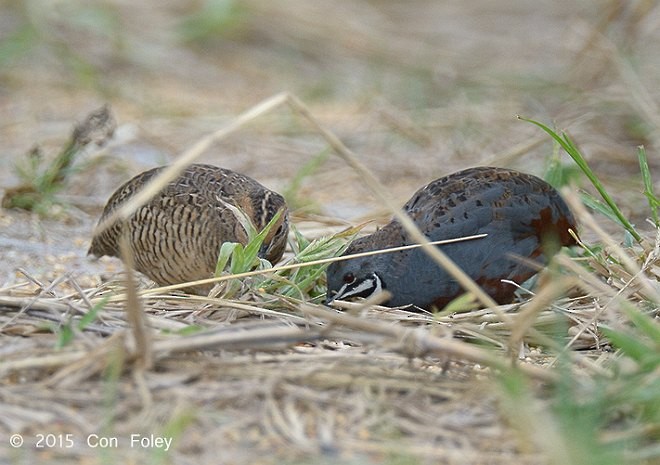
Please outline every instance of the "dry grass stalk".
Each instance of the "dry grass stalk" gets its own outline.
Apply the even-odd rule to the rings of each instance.
[[[602,228],[591,214],[586,209],[575,193],[566,189],[562,192],[567,202],[580,220],[582,224],[592,230],[614,254],[621,262],[630,276],[630,282],[636,281],[641,288],[645,298],[656,303],[660,303],[660,292],[651,282],[647,276],[643,273],[641,268],[619,244]]]
[[[157,341],[154,344],[154,353],[158,358],[169,354],[214,348],[218,349],[239,350],[247,348],[264,350],[271,349],[280,349],[288,347],[293,344],[300,342],[318,340],[320,333],[320,329],[304,329],[294,326],[274,324],[264,328],[248,329],[241,331],[211,331],[194,335]]]
[[[34,308],[33,305],[38,301],[41,296],[49,294],[58,284],[66,278],[63,276],[56,280],[51,283],[48,287],[44,286],[41,282],[31,279],[31,280],[37,284],[40,289],[40,291],[38,295],[23,303],[23,304],[19,311],[11,318],[7,320],[4,324],[0,325],[0,331],[1,331],[10,324],[18,318],[29,308]],[[29,275],[25,274],[29,279],[30,279]]]
[[[433,140],[429,132],[417,125],[408,114],[402,112],[384,100],[380,102],[379,114],[385,121],[389,125],[405,137],[419,145],[425,147],[431,146]]]
[[[534,323],[542,311],[547,308],[576,283],[574,277],[561,277],[557,279],[549,280],[531,300],[522,305],[513,325],[511,329],[510,343],[510,347],[519,347],[523,342],[524,336],[530,332],[533,328]],[[544,338],[546,343],[554,343],[548,338]]]
[[[125,353],[123,340],[124,336],[122,333],[116,333],[100,343],[90,351],[83,351],[67,354],[72,356],[77,354],[77,358],[64,362],[59,366],[63,367],[45,381],[45,386],[64,388],[76,386],[88,379],[99,374],[108,367],[109,359],[113,354]],[[40,360],[34,359],[31,368],[43,368],[45,365],[39,365]],[[9,371],[17,369],[10,363],[4,368]]]
[[[124,234],[121,235],[119,244],[121,257],[125,267],[125,286],[127,299],[126,304],[127,319],[130,326],[136,350],[139,369],[150,369],[152,365],[152,354],[151,339],[148,328],[145,323],[144,309],[137,291],[136,281],[134,275],[134,260],[129,241],[128,232],[128,228],[123,228]]]
[[[45,369],[57,367],[80,361],[86,354],[82,352],[69,352],[67,353],[60,353],[41,356],[29,356],[23,359],[19,360],[6,361],[0,362],[0,376],[6,376],[11,373],[31,369]]]
[[[245,348],[258,349],[282,349],[299,342],[317,340],[322,331],[313,328],[303,329],[295,326],[278,324],[271,324],[263,328],[247,329],[240,331],[212,331],[174,338],[168,338],[152,342],[152,352],[155,360],[172,354],[212,348],[231,350],[240,350]],[[87,371],[85,377],[95,374],[105,367],[105,357],[111,352],[117,350],[117,338],[121,339],[121,332],[106,341],[102,346],[94,349],[91,353],[85,350],[73,351],[52,356],[38,356],[20,360],[0,361],[0,371],[3,375],[20,370],[67,366],[63,372],[52,379],[54,384],[66,379],[69,383],[73,378],[72,373],[82,370]],[[127,354],[127,361],[139,360],[143,355],[135,344],[124,343],[120,345]]]
[[[439,338],[431,335],[425,331],[406,328],[396,325],[382,323],[374,320],[361,318],[342,313],[338,313],[318,306],[301,305],[301,311],[316,317],[357,330],[380,334],[396,340],[402,353],[410,357],[417,357],[431,353],[442,356],[448,356],[461,360],[466,360],[495,368],[511,368],[511,363],[505,359],[495,355],[492,351],[484,350],[472,344],[449,338]],[[516,366],[523,372],[535,378],[545,381],[556,381],[556,373],[533,365],[520,364]]]

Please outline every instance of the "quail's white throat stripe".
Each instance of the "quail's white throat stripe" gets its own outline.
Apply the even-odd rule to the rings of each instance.
[[[356,296],[367,298],[382,291],[383,289],[381,278],[376,274],[372,274],[368,277],[358,282],[348,283],[344,284],[331,299],[334,300],[344,300],[353,297],[358,297]],[[367,291],[371,291],[368,294]]]

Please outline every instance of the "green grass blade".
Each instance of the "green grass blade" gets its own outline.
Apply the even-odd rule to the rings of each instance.
[[[638,156],[644,187],[644,194],[647,198],[651,212],[652,218],[656,227],[660,227],[660,220],[658,214],[658,209],[660,206],[660,199],[655,195],[651,176],[645,149],[643,146],[638,146]]]
[[[660,324],[654,319],[638,310],[638,309],[627,306],[622,308],[626,315],[639,331],[641,331],[644,335],[648,337],[655,346],[652,350],[655,352],[660,353]]]
[[[554,142],[552,154],[548,161],[544,175],[544,180],[554,187],[558,189],[564,186],[571,185],[575,180],[576,184],[581,175],[581,170],[573,164],[567,165],[562,165],[559,151],[561,148],[559,144],[555,143]]]
[[[640,340],[636,335],[628,334],[628,333],[607,328],[602,328],[602,331],[611,343],[629,357],[638,362],[642,362],[647,356],[652,348],[647,344]]]
[[[230,270],[231,274],[237,274],[242,272],[247,271],[246,266],[246,261],[245,257],[244,248],[242,244],[236,243],[231,256]]]
[[[599,213],[608,218],[614,222],[621,224],[618,217],[614,213],[607,205],[594,196],[587,192],[580,192],[580,198],[583,204],[590,208],[590,209]]]
[[[564,181],[563,169],[559,155],[559,145],[555,143],[553,147],[552,155],[549,160],[545,172],[544,179],[551,185],[556,188],[562,186]]]
[[[239,244],[232,242],[224,242],[221,246],[216,265],[214,276],[219,277],[226,268],[231,258],[235,248]]]
[[[296,269],[279,271],[271,278],[264,280],[260,285],[268,292],[303,299],[307,297],[314,298],[325,293],[324,275],[327,264],[303,267]],[[286,263],[304,263],[321,259],[334,257],[341,254],[348,245],[349,241],[364,225],[342,231],[336,234],[315,239],[311,241],[306,238],[292,225],[294,239],[292,245],[296,256]]]
[[[107,303],[111,297],[107,296],[104,297],[91,307],[87,313],[82,316],[75,326],[77,330],[84,331],[88,325],[95,321],[98,313]],[[71,343],[76,335],[72,325],[72,321],[70,320],[59,329],[58,338],[56,345],[57,348],[61,348],[65,347]]]
[[[303,250],[308,247],[311,241],[305,237],[300,232],[295,226],[296,225],[291,224],[291,229],[293,232],[294,237],[294,241],[292,242],[292,246],[294,254],[297,255]]]
[[[627,231],[633,236],[636,241],[641,242],[642,238],[637,232],[634,227],[623,214],[596,175],[589,166],[586,160],[577,147],[566,133],[562,131],[561,136],[544,124],[528,118],[519,117],[519,119],[528,122],[537,126],[548,134],[559,144],[581,169],[609,207]]]
[[[622,307],[622,311],[629,319],[633,326],[624,330],[604,328],[602,330],[614,347],[618,348],[621,352],[638,363],[642,372],[651,373],[656,372],[660,366],[660,325],[652,318],[631,304],[627,304]]]
[[[266,237],[282,215],[283,211],[278,211],[264,228],[258,234],[253,226],[244,224],[247,230],[248,238],[248,243],[244,246],[238,243],[223,243],[220,250],[216,264],[215,276],[219,276],[227,267],[230,262],[230,273],[235,274],[250,271],[258,266],[263,267],[270,263],[265,260],[260,260],[259,253]],[[244,216],[243,212],[236,208],[236,212]],[[249,221],[246,216],[242,219]]]
[[[249,238],[249,241],[244,250],[245,255],[248,266],[258,260],[258,254],[263,244],[266,237],[282,215],[283,211],[279,210],[261,231],[253,237]]]
[[[88,312],[82,316],[77,326],[79,330],[83,330],[96,319],[98,312],[106,305],[110,298],[109,296],[105,296],[92,306]]]
[[[74,332],[69,324],[64,324],[60,329],[58,334],[58,338],[56,344],[56,348],[60,349],[65,347],[73,341],[74,337]]]

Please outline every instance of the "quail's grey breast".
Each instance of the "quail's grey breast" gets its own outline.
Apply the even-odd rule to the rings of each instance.
[[[543,267],[558,248],[576,243],[568,230],[576,230],[574,217],[557,191],[538,177],[508,169],[489,167],[476,167],[435,180],[417,191],[405,205],[404,210],[431,242],[485,233],[484,238],[438,246],[498,303],[512,302],[517,287],[502,280],[522,283],[537,272],[539,266],[529,266],[532,261]],[[333,263],[327,268],[328,300],[366,297],[381,289],[387,289],[393,295],[387,305],[398,306],[411,304],[424,309],[435,307],[440,308],[464,292],[459,284],[421,249],[410,250],[350,259]],[[355,240],[346,251],[345,255],[406,245],[414,243],[398,221],[394,220],[375,233]]]
[[[262,230],[277,213],[282,213],[266,237],[259,255],[273,263],[280,260],[285,250],[289,227],[287,206],[284,199],[280,194],[268,189],[252,178],[230,170],[206,164],[192,164],[179,177],[165,186],[155,197],[137,209],[123,225],[119,221],[103,231],[94,234],[88,254],[100,257],[104,255],[120,257],[119,242],[125,226],[136,269],[160,285],[169,285],[213,277],[220,248],[224,242],[236,242],[246,245],[248,236],[234,206],[239,209],[250,219],[257,230]],[[118,188],[109,199],[99,220],[99,224],[157,175],[165,167],[158,167],[139,174]],[[190,289],[194,292],[206,292],[208,288]]]

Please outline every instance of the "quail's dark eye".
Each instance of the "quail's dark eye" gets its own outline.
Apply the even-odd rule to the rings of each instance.
[[[344,275],[343,278],[344,283],[349,284],[350,284],[354,283],[356,278],[355,277],[353,273],[348,273]]]

